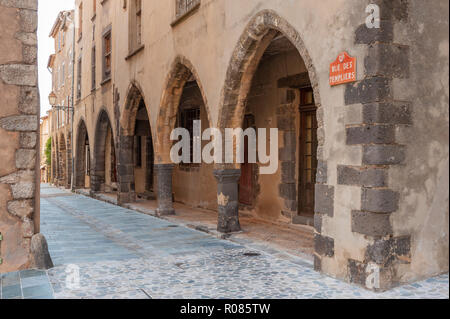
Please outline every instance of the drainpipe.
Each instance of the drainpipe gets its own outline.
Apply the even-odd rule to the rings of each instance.
[[[75,73],[74,74],[75,68],[75,43],[76,45],[75,36],[76,35],[75,28],[75,20],[73,16],[72,18],[72,24],[73,34],[72,61],[72,85],[71,112],[71,143],[72,155],[71,153],[72,159],[72,163],[71,186],[71,190],[74,191],[75,190],[74,175],[75,172],[74,167],[75,163],[74,162],[74,143],[75,139],[74,134],[74,85],[75,81],[74,77]],[[74,14],[75,16],[75,12],[74,10]]]

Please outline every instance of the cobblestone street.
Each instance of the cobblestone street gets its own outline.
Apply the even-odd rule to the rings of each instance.
[[[41,192],[42,233],[46,235],[55,267],[47,272],[37,271],[27,271],[3,275],[1,282],[1,298],[69,298],[74,299],[85,298],[152,299],[169,298],[369,298],[448,298],[449,279],[446,275],[410,285],[397,288],[385,293],[374,293],[313,272],[311,262],[294,257],[283,259],[263,251],[259,251],[163,220],[62,190],[43,185]],[[78,271],[80,280],[70,281]]]

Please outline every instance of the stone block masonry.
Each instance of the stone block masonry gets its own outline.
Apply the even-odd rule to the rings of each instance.
[[[30,268],[47,268],[51,266],[51,262],[45,240],[39,233],[39,171],[39,119],[40,113],[37,65],[37,42],[36,38],[37,22],[37,0],[0,0],[0,28],[2,32],[2,41],[0,49],[0,156],[2,163],[0,170],[0,273],[10,272]]]
[[[396,263],[410,263],[410,236],[395,238],[391,217],[399,208],[399,193],[390,188],[389,170],[392,166],[404,164],[406,157],[406,146],[399,143],[396,134],[396,128],[401,125],[412,125],[410,102],[396,101],[393,86],[394,79],[407,79],[410,75],[409,46],[394,43],[394,26],[402,20],[407,19],[408,11],[408,1],[376,1],[381,10],[381,29],[369,29],[362,25],[356,30],[355,44],[367,45],[367,55],[364,61],[365,78],[357,83],[347,85],[345,93],[345,101],[347,105],[362,104],[362,122],[357,124],[346,125],[347,145],[362,146],[362,167],[338,166],[338,184],[361,187],[361,211],[351,211],[351,232],[365,236],[368,242],[364,260],[348,259],[348,280],[353,283],[362,285],[369,289],[382,290],[391,288],[399,282],[396,272]]]

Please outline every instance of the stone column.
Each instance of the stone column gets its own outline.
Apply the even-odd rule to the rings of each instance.
[[[103,160],[101,160],[94,156],[93,162],[93,166],[91,169],[91,192],[101,192],[102,190],[102,186],[104,183],[105,179],[104,177],[105,171],[104,167],[105,165]]]
[[[153,137],[150,136],[146,137],[146,173],[145,190],[148,192],[152,192],[154,187],[153,183],[154,183],[153,175],[154,167],[154,160],[153,143],[152,138]]]
[[[67,189],[71,189],[72,179],[72,148],[71,143],[72,143],[70,134],[68,134],[64,136],[68,136],[66,146],[67,147],[66,152],[66,164],[67,162],[66,169],[66,178],[64,187]]]
[[[0,146],[1,154],[0,177],[0,273],[5,273],[34,268],[48,268],[52,264],[35,262],[45,253],[48,257],[48,249],[43,244],[42,235],[38,235],[40,228],[40,142],[39,133],[40,113],[38,79],[37,48],[36,38],[37,24],[37,0],[27,1],[0,1],[0,27],[2,31],[0,51]]]
[[[174,166],[173,164],[157,164],[154,166],[157,179],[157,192],[158,208],[156,212],[158,216],[171,215],[175,214],[173,207],[172,184],[172,174]]]
[[[133,154],[134,136],[120,136],[118,163],[118,200],[119,204],[131,203],[136,201],[135,187]]]
[[[224,233],[237,232],[241,230],[239,219],[238,185],[241,174],[241,169],[227,169],[225,170],[215,170],[214,175],[218,181],[218,231]]]

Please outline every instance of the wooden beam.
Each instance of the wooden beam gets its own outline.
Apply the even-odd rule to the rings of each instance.
[[[306,72],[298,74],[279,79],[278,82],[278,88],[302,88],[311,87],[311,83],[309,78],[309,74]]]

